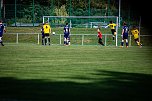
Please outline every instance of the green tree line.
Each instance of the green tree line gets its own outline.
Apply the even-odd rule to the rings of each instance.
[[[1,0],[4,2],[2,6],[1,4],[1,17],[6,21],[11,24],[11,23],[18,22],[28,23],[37,22],[42,22],[42,16],[46,15],[53,16],[118,16],[119,4],[119,0]],[[128,13],[123,13],[122,17],[125,16],[124,18],[128,20],[129,20]],[[122,8],[122,12],[124,12],[123,10]]]

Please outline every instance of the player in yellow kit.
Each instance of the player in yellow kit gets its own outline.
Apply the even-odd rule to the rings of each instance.
[[[131,30],[132,36],[133,34],[134,39],[138,46],[142,47],[142,45],[139,40],[139,30],[135,27],[137,26],[133,26],[133,29]]]
[[[104,28],[110,27],[113,37],[113,41],[114,40],[116,33],[116,29],[114,28],[118,25],[112,22],[114,21],[110,21],[110,23]]]
[[[47,23],[46,22],[43,26],[44,38],[44,43],[45,41],[44,45],[46,45],[48,43],[50,46],[50,38],[51,28],[49,24]]]

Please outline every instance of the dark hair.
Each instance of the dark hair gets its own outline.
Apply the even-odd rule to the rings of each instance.
[[[110,21],[111,24],[113,21]]]
[[[127,25],[126,22],[123,22],[123,25]]]
[[[68,22],[66,22],[66,25],[68,25]]]

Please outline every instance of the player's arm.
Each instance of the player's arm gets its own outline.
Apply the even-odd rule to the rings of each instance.
[[[6,34],[6,29],[4,25],[4,29],[3,29]]]
[[[104,27],[107,28],[110,26],[108,25],[106,26]]]

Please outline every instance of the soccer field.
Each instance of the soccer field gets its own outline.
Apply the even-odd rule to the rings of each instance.
[[[56,45],[48,46],[44,46],[33,44],[6,44],[4,47],[0,46],[0,101],[146,101],[147,99],[152,100],[150,92],[152,91],[152,47],[145,46],[141,48],[134,46],[127,48],[123,48],[112,46],[104,46],[106,47],[95,45],[91,46],[91,45],[84,46],[78,45],[66,46]]]

